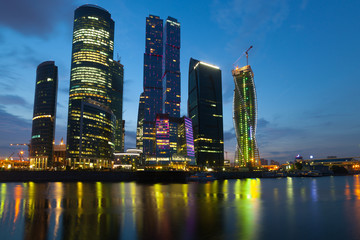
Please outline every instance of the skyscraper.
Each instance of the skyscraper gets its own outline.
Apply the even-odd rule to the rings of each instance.
[[[194,145],[193,132],[192,121],[189,117],[183,116],[180,120],[179,124],[178,125],[178,154],[185,157],[189,159],[192,163],[193,165],[195,158]]]
[[[32,133],[30,149],[31,164],[35,166],[35,168],[45,168],[48,166],[52,166],[53,160],[53,144],[55,135],[56,111],[57,98],[58,80],[58,67],[56,66],[54,61],[47,61],[42,63],[37,67],[36,78],[36,82],[34,102],[33,120],[32,127]]]
[[[180,23],[174,18],[168,17],[164,26],[164,38],[163,51],[164,55],[163,60],[163,88],[164,98],[163,105],[164,113],[169,114],[169,117],[173,117],[180,118],[181,87],[180,64]],[[170,147],[170,151],[169,149],[171,155],[177,152],[177,148],[178,128],[176,121],[170,121],[169,131]]]
[[[122,116],[123,102],[123,82],[124,68],[122,64],[118,61],[110,61],[112,79],[111,90],[111,109],[116,117],[115,130],[115,139],[114,143],[116,152],[124,152],[124,132],[123,134],[124,125]]]
[[[141,93],[139,100],[138,115],[137,123],[136,142],[136,148],[139,149],[143,150],[143,130],[144,112],[144,106],[145,100],[144,93]]]
[[[156,135],[155,131],[156,113],[162,113],[163,107],[162,77],[163,71],[162,72],[163,49],[163,20],[156,16],[150,15],[146,19],[146,41],[144,57],[144,77],[143,81],[144,93],[144,109],[143,132],[143,152],[145,156],[155,155],[155,147]]]
[[[82,167],[98,167],[107,166],[109,162],[113,157],[113,153],[116,146],[121,146],[118,128],[121,128],[122,104],[119,106],[122,101],[122,95],[123,69],[122,65],[117,62],[112,60],[113,56],[114,34],[114,23],[109,12],[102,8],[95,5],[87,4],[75,9],[73,36],[71,71],[69,102],[68,129],[67,138],[67,158],[68,162],[75,166]]]
[[[235,87],[233,103],[233,118],[237,141],[237,149],[238,153],[236,154],[238,159],[234,159],[241,166],[257,165],[260,159],[255,137],[256,131],[256,122],[257,114],[255,83],[253,79],[254,75],[250,66],[248,65],[241,68],[235,68],[232,72],[235,84]]]
[[[219,67],[203,62],[191,58],[189,66],[188,103],[188,115],[192,120],[196,160],[198,165],[203,166],[211,166],[209,167],[223,166],[224,162],[223,128],[222,103],[222,94],[221,71]]]

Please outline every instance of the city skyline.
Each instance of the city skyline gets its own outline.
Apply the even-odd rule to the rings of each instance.
[[[358,3],[347,3],[339,10],[334,1],[324,7],[319,3],[304,2],[296,4],[285,1],[283,6],[277,3],[264,3],[268,8],[267,14],[261,14],[265,8],[247,3],[242,6],[249,12],[247,13],[238,6],[242,1],[226,2],[223,6],[216,0],[205,7],[204,13],[195,15],[201,4],[195,3],[189,12],[178,4],[172,6],[162,7],[158,1],[153,6],[124,2],[117,7],[113,2],[92,1],[110,12],[119,28],[119,35],[115,37],[115,60],[118,52],[125,70],[124,118],[126,122],[126,148],[135,147],[135,142],[138,102],[141,91],[144,29],[144,19],[149,13],[161,16],[174,16],[182,25],[182,45],[181,68],[185,73],[190,56],[218,66],[222,69],[224,108],[224,130],[225,150],[230,154],[234,152],[236,139],[232,124],[232,96],[234,87],[231,74],[232,64],[250,45],[255,45],[249,56],[249,63],[254,70],[254,75],[258,96],[258,142],[261,157],[283,161],[292,160],[298,152],[305,157],[311,154],[317,157],[326,157],[327,155],[350,156],[360,155],[360,127],[356,120],[359,116],[359,101],[356,97],[359,84],[356,80],[359,75],[359,64],[356,58],[360,51],[359,47],[355,44],[359,39],[359,33],[350,29],[359,29],[358,18],[355,11],[360,8]],[[11,22],[11,17],[3,14],[0,20],[1,30],[0,39],[4,60],[0,61],[1,76],[0,85],[5,91],[0,95],[1,127],[0,155],[6,158],[6,153],[13,152],[8,143],[27,143],[30,139],[33,92],[36,66],[44,61],[55,60],[59,67],[59,90],[56,141],[66,136],[67,98],[70,76],[71,36],[73,11],[85,1],[77,1],[75,5],[65,1],[63,5],[55,1],[54,6],[59,6],[59,12],[48,25],[34,20],[25,24],[26,29],[15,22]],[[182,89],[181,116],[186,113],[187,75],[181,77]],[[29,9],[30,13],[38,11],[40,17],[47,17],[46,9],[38,10]],[[6,3],[4,9],[11,12],[11,3]],[[14,62],[21,67],[17,71],[10,65]],[[335,74],[339,69],[343,70],[339,76]],[[240,66],[245,65],[243,57]],[[332,32],[335,27],[338,33]],[[212,35],[206,32],[211,29]],[[318,10],[317,15],[311,14]]]

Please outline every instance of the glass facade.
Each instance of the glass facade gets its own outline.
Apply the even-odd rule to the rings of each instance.
[[[202,166],[216,167],[223,166],[224,162],[223,128],[222,92],[221,71],[218,67],[191,58],[189,66],[188,103],[188,115],[192,121],[194,140],[195,153],[197,165]]]
[[[143,81],[144,93],[144,110],[143,133],[143,151],[145,156],[155,156],[155,147],[156,135],[155,131],[156,113],[162,113],[163,109],[162,107],[163,103],[162,90],[162,78],[163,70],[162,72],[163,49],[163,20],[156,16],[151,15],[146,18],[146,41],[144,57],[144,77]]]
[[[158,161],[165,161],[169,163],[170,157],[170,148],[169,135],[170,129],[169,131],[170,126],[169,121],[169,115],[167,114],[157,114],[156,119],[156,156]]]
[[[180,117],[181,88],[180,73],[180,23],[175,19],[171,17],[168,17],[165,24],[164,29],[164,43],[163,80],[164,104],[164,109],[165,113],[168,113],[170,117]]]
[[[58,84],[58,68],[53,61],[47,61],[42,63],[37,67],[36,78],[36,82],[34,102],[34,107],[32,127],[32,134],[30,148],[30,158],[38,162],[36,159],[41,159],[46,161],[40,164],[45,167],[48,166],[52,166],[53,162],[53,144],[55,135],[57,94]]]
[[[136,142],[136,148],[139,149],[143,150],[143,130],[144,112],[144,108],[145,98],[144,93],[141,93],[139,101],[138,116],[137,123]]]
[[[111,88],[112,86],[111,93],[111,109],[116,117],[115,128],[115,142],[114,140],[115,148],[115,152],[124,152],[124,132],[123,134],[124,125],[122,116],[123,102],[123,96],[124,68],[122,64],[118,61],[110,61],[111,67],[112,83]]]
[[[180,119],[180,123],[178,125],[178,154],[187,158],[189,158],[192,163],[195,159],[194,144],[193,133],[192,120],[185,116]]]
[[[258,165],[260,159],[255,137],[256,131],[257,107],[255,85],[253,79],[254,75],[250,66],[249,65],[232,70],[232,74],[234,79],[235,85],[233,104],[233,116],[234,124],[237,140],[237,152],[235,162],[242,166],[251,166]]]
[[[97,6],[88,4],[75,9],[73,36],[69,100],[69,107],[67,141],[67,157],[68,163],[76,167],[97,167],[106,166],[113,157],[113,153],[115,148],[114,137],[115,129],[118,129],[120,122],[116,123],[116,117],[122,114],[122,106],[116,105],[122,102],[122,94],[123,70],[122,65],[113,60],[114,23],[109,12],[104,9]],[[120,146],[119,133],[117,130],[116,134],[117,146]]]

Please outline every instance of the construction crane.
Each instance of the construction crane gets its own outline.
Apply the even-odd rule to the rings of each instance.
[[[27,146],[28,148],[28,152],[30,156],[30,144],[24,143],[13,143],[9,145],[12,146]],[[21,150],[19,154],[18,152],[18,157],[19,155],[20,160],[24,160],[24,156],[22,155],[24,155],[24,151]]]
[[[253,47],[254,46],[250,46],[238,59],[234,62],[233,66],[235,67],[236,63],[240,60],[242,56],[246,55],[246,65],[248,65],[248,53]]]

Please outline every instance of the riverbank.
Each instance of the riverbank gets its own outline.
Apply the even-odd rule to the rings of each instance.
[[[88,182],[128,182],[132,181],[143,182],[186,182],[188,177],[191,175],[191,172],[177,171],[138,171],[134,172],[120,171],[0,171],[0,182],[30,182],[28,181],[37,182]],[[262,177],[262,172],[211,172],[217,180],[229,179],[256,178]]]

